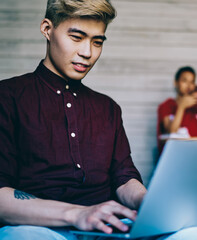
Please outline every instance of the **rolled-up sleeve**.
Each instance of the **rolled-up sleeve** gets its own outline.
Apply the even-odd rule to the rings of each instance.
[[[111,168],[112,180],[112,185],[114,189],[116,189],[127,182],[131,179],[134,178],[142,182],[142,179],[140,174],[133,162],[130,154],[131,154],[129,143],[123,125],[123,123],[121,115],[121,110],[119,106],[118,105],[117,118],[117,126],[116,137],[114,146],[114,150],[112,164]]]
[[[17,148],[15,138],[16,138],[17,126],[16,128],[17,123],[15,111],[16,111],[14,104],[14,99],[12,95],[12,91],[4,84],[4,81],[1,81],[0,84],[0,188],[5,187],[15,187],[17,183]]]

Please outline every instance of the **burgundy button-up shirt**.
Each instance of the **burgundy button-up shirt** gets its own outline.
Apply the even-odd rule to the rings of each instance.
[[[49,70],[41,62],[35,72],[0,82],[0,187],[12,187],[33,194],[38,197],[46,199],[51,199],[85,205],[89,205],[99,203],[113,198],[113,194],[117,188],[132,178],[135,178],[141,181],[140,175],[134,165],[130,156],[130,150],[127,138],[122,123],[120,107],[110,98],[102,94],[96,92],[83,85],[80,81],[66,81]]]

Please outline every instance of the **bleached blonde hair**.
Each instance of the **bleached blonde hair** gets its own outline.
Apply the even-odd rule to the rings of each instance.
[[[116,15],[116,11],[109,0],[48,0],[46,13],[45,17],[52,21],[52,22],[55,28],[56,27],[62,22],[68,19],[73,18],[90,18],[102,21],[106,24],[106,26],[114,19]]]

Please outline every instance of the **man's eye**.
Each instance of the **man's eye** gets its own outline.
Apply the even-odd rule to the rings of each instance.
[[[94,44],[95,46],[99,47],[103,45],[103,41],[95,41]]]
[[[80,41],[82,38],[79,36],[75,35],[71,35],[71,38],[76,41]]]

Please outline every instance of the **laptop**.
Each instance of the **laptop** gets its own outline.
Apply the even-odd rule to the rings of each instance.
[[[70,232],[81,235],[92,236],[119,237],[117,238],[133,239],[143,237],[155,236],[157,235],[171,233],[188,227],[197,226],[197,141],[191,140],[168,140],[161,155],[156,169],[150,182],[147,193],[140,207],[136,221],[134,222],[127,219],[123,220],[131,225],[130,231],[126,233],[122,232],[115,232],[108,234],[97,231],[83,231],[75,229]]]

